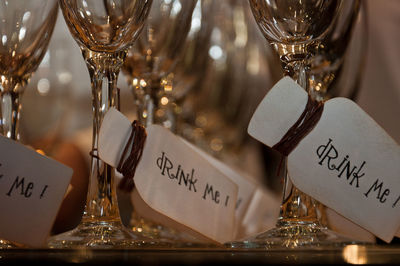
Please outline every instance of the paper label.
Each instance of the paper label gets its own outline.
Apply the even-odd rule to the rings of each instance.
[[[236,204],[235,217],[236,215],[235,234],[235,240],[246,238],[256,233],[265,231],[275,226],[278,217],[280,206],[280,199],[270,191],[265,188],[264,189],[262,184],[258,184],[252,181],[251,177],[234,170],[227,165],[220,161],[183,139],[181,139],[185,142],[201,155],[215,167],[218,169],[238,185],[238,198]]]
[[[288,157],[288,170],[291,180],[298,188],[385,241],[390,242],[400,225],[400,181],[399,177],[400,169],[400,147],[380,126],[352,101],[344,98],[334,98],[326,102],[321,118],[315,127],[299,144]],[[257,109],[249,125],[249,134],[270,147],[277,143],[298,118],[304,109],[307,101],[307,95],[302,88],[289,78],[283,78],[270,91]]]
[[[239,233],[238,238],[245,238],[266,231],[275,227],[279,214],[281,202],[272,192],[264,188],[257,188],[254,193],[242,221],[242,225],[241,230]]]
[[[0,135],[0,211],[1,215],[0,224],[0,237],[12,241],[34,247],[39,247],[44,246],[49,235],[56,216],[72,176],[72,169],[52,159],[45,157],[21,144]]]
[[[218,243],[222,243],[232,240],[234,236],[235,210],[238,190],[238,186],[180,139],[163,127],[156,125],[151,125],[146,129],[147,137],[141,160],[137,167],[134,179],[136,189],[143,201],[154,210]],[[102,125],[99,138],[99,156],[106,162],[114,166],[118,164],[119,158],[113,156],[119,152],[113,152],[109,149],[117,149],[122,150],[130,134],[131,122],[115,109],[110,109],[105,116]],[[114,130],[107,129],[120,129],[122,139],[117,138]]]
[[[330,229],[337,232],[342,235],[346,236],[351,239],[364,242],[375,243],[377,238],[370,232],[349,220],[330,208],[325,207],[324,211],[327,219],[327,223]]]

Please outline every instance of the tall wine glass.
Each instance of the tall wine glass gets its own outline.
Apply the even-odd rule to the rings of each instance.
[[[137,115],[140,123],[146,126],[153,124],[161,124],[165,127],[174,131],[175,125],[174,117],[170,109],[171,105],[168,100],[167,94],[171,91],[173,82],[171,73],[182,54],[187,36],[191,27],[191,17],[197,0],[155,0],[152,7],[146,24],[142,32],[134,46],[130,49],[123,67],[123,73],[127,76],[128,82],[134,95],[137,111]]]
[[[212,0],[198,0],[191,19],[191,27],[187,36],[180,60],[178,61],[171,74],[166,78],[171,77],[172,89],[166,95],[173,106],[172,105],[176,121],[176,134],[182,135],[187,115],[193,115],[193,110],[192,105],[194,95],[200,88],[202,83],[206,78],[210,61],[208,55],[211,43],[211,37],[219,7],[224,2],[218,3]]]
[[[91,0],[60,0],[60,6],[69,29],[73,37],[80,47],[90,75],[92,91],[93,131],[91,158],[91,168],[86,205],[81,223],[73,230],[52,237],[48,243],[49,247],[56,248],[90,247],[97,248],[122,247],[137,246],[143,244],[142,240],[124,227],[121,221],[116,196],[116,190],[114,182],[115,169],[101,160],[97,154],[99,130],[104,116],[110,107],[119,107],[118,90],[116,86],[119,71],[126,56],[127,51],[140,32],[148,15],[152,0],[131,1],[127,0],[107,0],[103,1]]]
[[[352,79],[356,81],[359,77],[360,63],[363,51],[365,52],[366,45],[365,23],[365,10],[360,10],[361,6],[366,6],[361,4],[359,0],[354,1],[344,1],[342,8],[346,13],[338,17],[333,26],[332,30],[315,46],[314,55],[310,60],[310,68],[308,81],[308,85],[311,90],[314,98],[320,101],[326,100],[334,96],[351,96],[353,88],[349,88],[347,93],[339,92],[344,90],[344,85],[341,81],[344,76],[349,72],[354,75]],[[352,61],[352,69],[347,66]],[[341,88],[336,88],[339,81]]]
[[[170,96],[175,89],[173,85],[174,80],[172,72],[179,61],[184,51],[187,37],[191,28],[191,23],[193,12],[198,1],[194,0],[154,0],[146,23],[136,42],[129,51],[126,59],[122,68],[123,73],[127,79],[128,85],[134,96],[134,104],[139,122],[146,127],[152,124],[159,124],[175,132],[175,119]],[[129,226],[135,233],[148,237],[157,245],[179,246],[181,242],[185,242],[182,238],[190,240],[189,236],[184,233],[165,226],[157,222],[141,217],[133,205]]]
[[[0,83],[1,113],[0,128],[3,135],[14,140],[19,140],[20,138],[18,130],[21,106],[21,97],[32,73],[37,69],[47,49],[55,24],[58,12],[58,2],[51,0],[12,0],[14,1],[0,0],[0,29],[1,33],[0,52]],[[0,240],[0,248],[6,248],[15,246],[16,245],[6,240]]]
[[[311,69],[309,82],[310,86],[316,86],[320,84],[319,80],[324,82],[319,90],[322,97],[327,99],[334,97],[345,97],[356,100],[359,91],[360,81],[364,72],[364,67],[367,56],[366,56],[368,44],[367,1],[355,1],[353,4],[354,7],[353,14],[347,22],[348,26],[343,28],[344,35],[337,35],[330,34],[332,38],[326,38],[323,41],[325,49],[317,49],[317,52],[320,57]],[[334,54],[336,59],[330,60]]]
[[[211,29],[208,46],[203,40],[199,40],[198,46],[203,49],[198,54],[202,51],[207,61],[197,73],[199,77],[188,97],[183,108],[182,121],[178,132],[192,142],[214,156],[222,160],[239,155],[240,151],[246,144],[247,137],[246,126],[256,106],[261,100],[277,75],[271,71],[270,63],[278,61],[274,52],[269,46],[265,45],[265,41],[253,19],[248,3],[239,0],[219,1],[210,14]],[[183,72],[175,75],[183,80],[192,77]],[[197,66],[197,58],[191,63]]]
[[[325,36],[330,32],[338,16],[345,14],[343,1],[337,0],[324,1],[314,0],[249,0],[255,18],[263,35],[279,54],[285,75],[290,76],[308,92],[310,96],[314,96],[313,88],[308,87],[308,77],[309,65],[312,49]],[[340,245],[349,240],[340,237],[322,225],[319,219],[319,203],[293,186],[289,174],[285,171],[283,199],[276,227],[255,237],[242,242],[240,241],[232,243],[230,247],[247,248],[286,248],[330,246],[336,244]]]
[[[367,38],[367,5],[367,1],[343,1],[343,8],[347,14],[340,15],[333,25],[333,29],[322,39],[313,52],[314,56],[310,59],[310,68],[308,81],[308,85],[313,93],[313,97],[321,101],[325,101],[333,97],[346,97],[355,100],[359,89],[359,83],[363,73],[363,67],[366,57],[366,51],[368,43]],[[331,215],[327,215],[327,208],[320,203],[321,217],[323,222],[330,228],[348,235],[358,237],[358,235],[352,233],[351,228],[339,227],[335,226],[335,219],[331,219]]]

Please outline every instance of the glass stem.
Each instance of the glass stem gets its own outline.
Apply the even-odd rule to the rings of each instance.
[[[160,87],[149,79],[145,84],[145,86],[140,88],[141,93],[140,95],[136,93],[135,95],[137,107],[137,115],[141,124],[147,127],[153,124],[157,123],[156,116],[155,112],[158,110],[159,100],[157,96]]]
[[[19,123],[21,108],[21,100],[23,92],[27,83],[28,77],[25,77],[17,81],[12,79],[9,79],[2,75],[1,74],[0,91],[0,98],[1,102],[0,107],[0,134],[8,138],[18,141],[20,140],[19,129]],[[4,239],[0,239],[0,249],[13,247],[17,247],[20,245]]]
[[[287,169],[287,158],[285,158],[285,164],[283,200],[280,210],[280,216],[277,223],[277,226],[283,226],[311,224],[320,226],[319,215],[319,207],[318,202],[311,197],[298,190],[292,183]],[[304,56],[296,55],[294,60],[282,60],[284,58],[286,59],[291,57],[281,57],[285,73],[291,77],[308,92],[307,72],[308,68],[306,63],[308,59]]]
[[[133,88],[136,100],[137,112],[137,117],[139,118],[139,122],[146,127],[155,124],[162,125],[174,132],[176,131],[175,115],[171,109],[170,99],[165,96],[164,92],[163,94],[164,89],[159,79],[155,79],[157,80],[147,81],[144,87],[140,86]]]
[[[91,166],[86,205],[83,217],[83,222],[93,222],[97,221],[104,222],[121,222],[116,195],[115,176],[115,169],[101,160],[97,154],[99,132],[104,116],[111,106],[119,109],[119,93],[116,85],[120,68],[126,55],[124,51],[112,54],[108,53],[94,52],[82,47],[82,52],[88,68],[91,80],[92,92],[93,128],[93,133],[91,157]]]
[[[11,90],[6,91],[1,93],[1,120],[2,134],[7,137],[14,140],[19,140],[20,138],[18,130],[21,107],[20,99],[21,99],[22,92],[15,92]]]

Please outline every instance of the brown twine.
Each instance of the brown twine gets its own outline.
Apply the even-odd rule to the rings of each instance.
[[[134,188],[134,184],[133,180],[138,162],[139,162],[143,152],[144,145],[147,135],[145,128],[139,124],[135,119],[132,124],[132,129],[131,134],[125,147],[118,165],[117,170],[122,173],[123,177],[118,186],[122,190],[130,192]],[[91,157],[93,157],[100,160],[100,158],[97,154],[97,149],[92,149],[89,153]],[[121,89],[117,88],[117,109],[120,110],[120,90]],[[130,146],[132,146],[130,154],[126,156]],[[124,160],[125,156],[127,158]]]
[[[147,135],[145,128],[142,126],[135,120],[132,124],[132,131],[127,143],[125,147],[118,165],[117,170],[122,173],[123,177],[118,187],[123,190],[130,192],[134,187],[134,182],[133,180],[137,166],[141,158],[143,151],[144,145]],[[131,149],[129,155],[127,155],[128,151],[131,146]]]
[[[308,100],[305,108],[303,112],[295,123],[287,132],[278,143],[275,144],[272,148],[278,151],[283,155],[278,169],[278,177],[281,168],[284,157],[287,157],[297,146],[303,138],[311,132],[318,122],[323,112],[324,103],[314,100],[308,95]]]
[[[120,94],[120,90],[121,89],[117,88],[117,102],[118,100],[117,105],[117,110],[120,111],[121,109],[121,105]]]

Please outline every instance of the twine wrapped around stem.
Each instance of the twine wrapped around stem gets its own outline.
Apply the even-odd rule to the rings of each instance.
[[[309,95],[308,100],[305,108],[303,112],[298,119],[294,124],[281,139],[281,140],[272,147],[274,149],[282,154],[281,162],[278,168],[278,177],[279,175],[281,166],[284,158],[286,157],[295,149],[302,139],[310,133],[316,125],[321,117],[323,112],[324,103],[320,101],[313,100]]]
[[[134,120],[132,124],[132,131],[127,143],[125,147],[118,165],[117,169],[123,176],[123,178],[119,184],[118,187],[123,190],[130,192],[134,187],[134,182],[133,180],[137,166],[142,156],[143,150],[147,135],[145,128],[141,125],[135,120]],[[130,146],[131,148],[129,155],[128,153]]]

